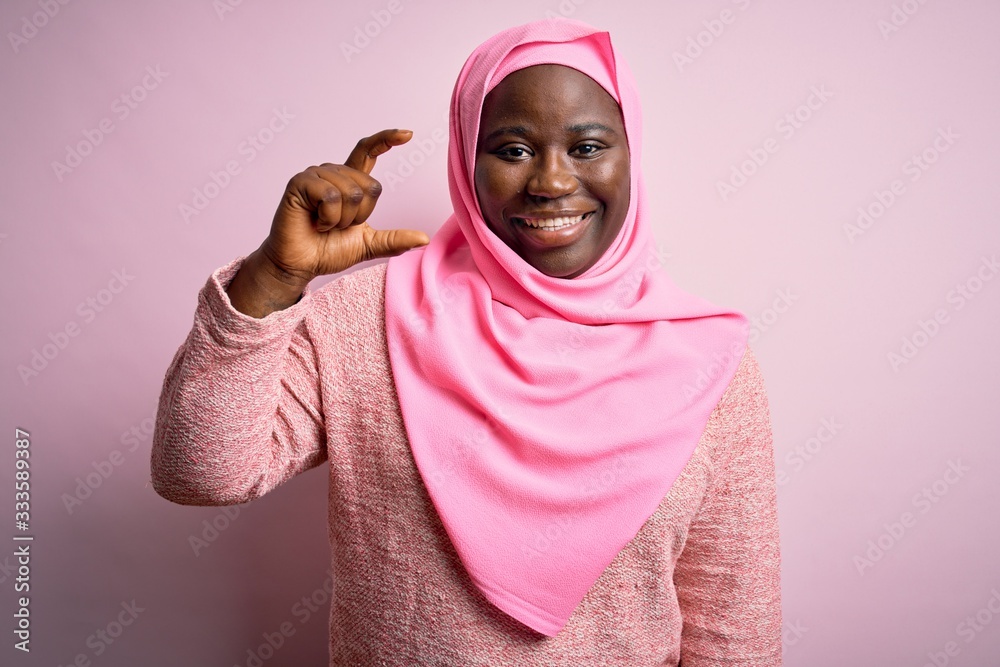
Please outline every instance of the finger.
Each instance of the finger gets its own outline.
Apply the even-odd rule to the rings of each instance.
[[[322,176],[328,172],[328,176],[334,182],[344,185],[343,176],[349,179],[362,189],[363,196],[352,219],[348,219],[348,213],[343,213],[340,227],[344,228],[352,224],[359,224],[365,222],[371,214],[382,191],[381,183],[367,174],[354,169],[330,163],[325,163],[316,170]]]
[[[367,243],[368,259],[390,257],[401,254],[416,247],[427,245],[430,241],[429,235],[421,231],[405,229],[393,229],[389,230],[375,229]]]
[[[369,177],[369,183],[362,185],[365,195],[355,215],[354,224],[359,224],[367,221],[373,210],[382,191],[382,187],[381,183],[374,179]]]
[[[412,130],[387,129],[360,140],[346,160],[344,165],[369,174],[374,166],[377,157],[386,152],[392,147],[406,143],[412,136]]]
[[[347,228],[353,220],[349,216],[353,215],[357,208],[357,202],[351,207],[350,200],[360,202],[364,192],[352,178],[335,171],[318,169],[311,170],[299,189],[308,209],[313,212],[317,220],[317,231],[324,232],[337,228]]]

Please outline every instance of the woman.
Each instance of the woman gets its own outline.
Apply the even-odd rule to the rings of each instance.
[[[430,240],[420,231],[374,229],[367,224],[381,189],[370,173],[378,156],[411,138],[408,131],[386,130],[361,140],[344,163],[310,167],[290,180],[268,237],[256,251],[216,270],[202,289],[192,332],[175,357],[165,378],[152,454],[153,484],[159,494],[179,504],[222,505],[246,502],[326,460],[330,461],[330,529],[335,591],[331,610],[330,665],[781,665],[780,563],[770,422],[763,380],[747,344],[747,319],[676,288],[656,260],[640,168],[640,113],[634,81],[605,33],[573,20],[545,20],[505,30],[475,49],[461,72],[452,97],[448,173],[454,213]],[[309,280],[380,256],[392,258],[310,291]]]

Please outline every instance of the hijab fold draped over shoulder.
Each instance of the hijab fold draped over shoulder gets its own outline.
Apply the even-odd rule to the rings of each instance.
[[[654,243],[641,170],[641,113],[634,78],[612,45],[609,34],[578,21],[548,19],[504,30],[481,45],[468,57],[455,86],[450,106],[448,180],[454,211],[427,245],[389,259],[386,275],[385,316],[392,371],[412,455],[438,514],[474,585],[492,604],[543,635],[556,635],[602,572],[655,511],[695,449],[709,417],[735,373],[748,343],[748,320],[741,312],[721,308],[676,286],[664,270]],[[510,72],[537,64],[562,64],[588,74],[619,103],[627,135],[631,166],[630,205],[618,237],[595,265],[574,279],[549,277],[528,264],[488,228],[480,211],[473,180],[480,117],[485,96]]]

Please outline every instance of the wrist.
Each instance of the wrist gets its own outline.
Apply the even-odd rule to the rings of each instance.
[[[281,276],[259,250],[247,256],[226,289],[228,296],[233,308],[251,317],[262,318],[273,312],[285,309],[299,302],[303,296],[305,287],[308,283],[294,277]]]
[[[269,257],[267,248],[263,245],[249,256],[246,261],[251,264],[252,270],[261,282],[265,283],[270,288],[286,294],[295,294],[297,302],[305,288],[314,276],[308,276],[292,273],[283,269]]]

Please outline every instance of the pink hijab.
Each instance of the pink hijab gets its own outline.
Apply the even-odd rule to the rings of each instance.
[[[711,413],[734,375],[749,339],[747,317],[680,290],[664,272],[654,246],[641,171],[641,118],[636,86],[628,68],[613,49],[609,34],[576,20],[545,20],[507,29],[484,42],[468,57],[455,86],[450,107],[448,177],[454,211],[427,245],[388,260],[385,291],[385,319],[395,386],[415,463],[451,541],[477,590],[498,609],[546,636],[556,635],[599,576],[655,511],[695,449]],[[618,238],[594,266],[574,279],[548,277],[527,263],[485,225],[473,185],[477,135],[484,96],[508,74],[534,64],[567,64],[596,80],[621,106],[632,166],[630,205]]]

